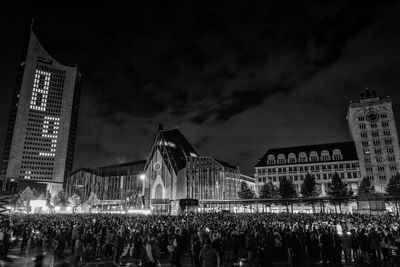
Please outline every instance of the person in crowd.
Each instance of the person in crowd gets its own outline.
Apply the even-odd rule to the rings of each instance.
[[[350,234],[346,229],[341,236],[342,248],[344,253],[345,263],[346,265],[350,265],[351,263],[351,238]]]
[[[82,239],[80,235],[79,235],[75,237],[77,238],[76,239],[73,252],[74,258],[74,267],[75,267],[79,266],[79,262],[80,262],[83,256],[84,250],[84,245]]]
[[[203,248],[200,252],[199,258],[201,265],[201,267],[218,267],[220,266],[218,253],[217,252],[211,245],[211,241],[210,238],[206,238],[205,243]]]

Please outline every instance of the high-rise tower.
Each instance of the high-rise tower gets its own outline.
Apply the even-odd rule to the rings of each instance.
[[[348,109],[347,117],[350,133],[355,143],[360,165],[361,176],[369,178],[375,186],[376,191],[381,192],[385,191],[386,185],[391,177],[400,171],[400,153],[399,144],[394,115],[392,107],[392,103],[389,97],[383,99],[376,96],[375,91],[371,94],[367,88],[366,94],[361,94],[361,100],[358,102],[351,102]]]
[[[79,106],[80,90],[80,74],[78,68],[62,65],[49,55],[40,43],[31,28],[26,37],[22,55],[18,69],[16,83],[10,113],[9,122],[4,150],[1,174],[5,176],[26,179],[30,179],[45,182],[51,186],[52,191],[61,188],[66,173],[72,169],[75,139]]]

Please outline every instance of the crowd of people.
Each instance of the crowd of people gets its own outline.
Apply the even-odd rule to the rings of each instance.
[[[52,255],[55,260],[68,258],[75,267],[86,262],[100,259],[119,263],[122,255],[124,259],[140,261],[143,266],[157,266],[159,261],[168,257],[171,266],[181,266],[182,257],[190,258],[192,265],[196,267],[231,266],[240,261],[245,261],[250,266],[272,266],[274,262],[287,261],[289,266],[301,266],[307,263],[315,263],[320,262],[324,265],[337,266],[359,262],[379,266],[397,266],[399,259],[400,233],[399,218],[389,215],[378,216],[341,214],[314,214],[260,213],[256,214],[206,213],[174,216],[138,215],[134,216],[111,214],[83,214],[65,215],[61,214],[43,215],[14,215],[3,221],[0,230],[0,242],[1,258],[6,259],[10,247],[17,247],[22,255],[39,255],[36,259],[36,266],[46,266],[43,262],[44,255]]]

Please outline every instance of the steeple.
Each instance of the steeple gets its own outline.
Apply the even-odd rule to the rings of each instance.
[[[34,16],[32,16],[31,23],[29,29],[29,31],[33,31],[34,21]]]
[[[366,90],[365,97],[368,98],[366,99],[371,98],[371,94],[368,87],[366,87]]]

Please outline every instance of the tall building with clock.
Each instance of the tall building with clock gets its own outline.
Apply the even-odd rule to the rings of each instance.
[[[72,168],[79,105],[80,89],[80,72],[76,66],[72,67],[63,65],[55,60],[43,47],[31,28],[26,35],[23,53],[19,64],[7,131],[2,163],[1,174],[8,177],[33,180],[46,183],[51,186],[50,190],[55,191],[62,187],[65,176]]]
[[[366,94],[361,94],[361,98],[359,102],[351,102],[348,108],[347,117],[348,124],[351,136],[355,144],[359,160],[361,177],[368,177],[375,186],[375,190],[379,192],[385,191],[386,186],[390,178],[400,170],[400,151],[398,137],[395,122],[391,99],[389,97],[385,98],[377,97],[375,91],[371,94],[367,88]]]

